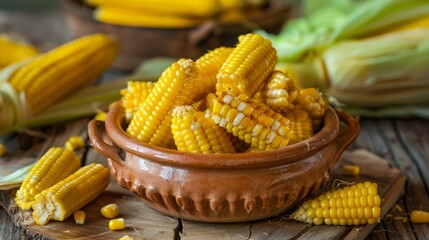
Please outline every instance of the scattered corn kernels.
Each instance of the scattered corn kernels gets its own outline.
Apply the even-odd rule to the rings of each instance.
[[[112,203],[101,208],[101,214],[105,217],[110,219],[118,216],[119,214],[119,209],[117,205],[118,204]]]
[[[120,230],[125,229],[125,223],[124,218],[117,218],[115,219],[111,219],[109,222],[109,229],[112,230]]]
[[[86,219],[86,213],[84,211],[80,210],[79,210],[75,212],[74,212],[73,216],[76,223],[77,224],[84,224],[84,223]]]
[[[413,210],[410,215],[410,218],[413,223],[429,223],[429,212],[417,210]]]
[[[342,169],[344,175],[351,176],[358,176],[360,174],[360,170],[359,166],[355,165],[347,164],[348,165],[344,165]]]
[[[7,151],[6,146],[4,144],[0,144],[0,157],[5,155]]]

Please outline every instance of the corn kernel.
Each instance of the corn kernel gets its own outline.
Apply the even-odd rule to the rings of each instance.
[[[351,165],[347,164],[348,165],[344,165],[342,169],[343,174],[349,176],[358,176],[360,174],[360,170],[359,166],[355,165]]]
[[[429,212],[417,210],[413,210],[410,215],[410,218],[413,223],[428,223],[429,221]]]
[[[69,137],[65,144],[65,148],[71,151],[75,151],[76,150],[84,147],[85,146],[85,142],[83,138],[79,136],[73,136]]]
[[[118,204],[112,203],[101,208],[101,213],[104,217],[109,218],[113,218],[118,216],[119,214],[119,209],[117,205]]]
[[[105,121],[107,116],[107,113],[105,112],[100,112],[98,113],[94,116],[95,121],[96,120],[101,121]]]
[[[86,213],[84,211],[80,210],[79,210],[75,212],[74,212],[73,216],[76,223],[77,224],[84,224],[84,223],[86,219]]]
[[[125,223],[124,218],[118,218],[116,219],[111,219],[109,222],[109,229],[112,230],[120,230],[125,229]]]
[[[134,240],[134,238],[127,235],[124,235],[124,236],[118,239],[119,240]]]

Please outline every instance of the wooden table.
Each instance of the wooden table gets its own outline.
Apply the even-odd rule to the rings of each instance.
[[[369,234],[359,234],[366,228],[353,228],[335,227],[327,231],[311,227],[280,217],[253,222],[232,224],[208,224],[192,222],[168,217],[158,213],[146,207],[127,192],[121,189],[113,182],[99,201],[93,204],[102,204],[112,198],[111,192],[120,193],[121,198],[132,202],[133,206],[140,209],[145,213],[141,217],[147,225],[143,226],[135,226],[135,231],[139,230],[141,239],[200,239],[204,237],[212,239],[306,239],[312,238],[327,239],[340,239],[355,234],[356,238],[364,236],[368,239],[429,239],[429,224],[413,224],[408,221],[402,221],[414,209],[429,210],[429,175],[427,171],[429,167],[429,120],[416,118],[404,119],[360,119],[361,133],[356,140],[348,150],[363,149],[373,153],[387,160],[390,166],[399,169],[402,180],[397,183],[399,189],[406,178],[404,192],[397,193],[398,201],[390,204],[388,211],[390,216],[401,217],[401,220],[385,216],[380,223],[370,230]],[[10,152],[6,157],[0,158],[0,176],[24,164],[32,162],[40,156],[49,146],[62,144],[69,135],[78,134],[86,137],[86,125],[87,119],[80,119],[75,121],[42,129],[46,137],[38,138],[30,137],[25,134],[14,134],[0,138],[0,143],[6,143]],[[0,30],[11,30],[29,39],[43,49],[47,49],[67,40],[70,35],[60,13],[31,14],[16,12],[0,12]],[[42,233],[47,230],[14,225],[10,214],[16,221],[16,214],[8,208],[11,204],[5,200],[8,193],[2,192],[0,203],[0,239],[50,239],[54,238],[63,239],[77,233],[72,231],[60,233],[54,236],[47,236]],[[105,163],[105,159],[97,153],[88,145],[85,155],[86,162],[98,162]],[[122,233],[110,233],[104,230],[100,230],[100,235],[107,239],[114,239]],[[50,227],[60,226],[73,223],[70,219],[63,223],[52,223]],[[290,229],[304,229],[300,232],[290,233]],[[132,210],[125,211],[131,218]],[[91,229],[80,229],[89,233]],[[90,237],[80,239],[95,239]]]

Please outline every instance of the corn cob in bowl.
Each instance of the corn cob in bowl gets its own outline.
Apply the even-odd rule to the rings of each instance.
[[[258,36],[246,35],[233,49],[218,49],[210,51],[195,61],[188,59],[180,59],[165,70],[155,86],[141,102],[138,108],[126,109],[127,105],[120,101],[115,104],[108,114],[105,122],[91,121],[88,126],[90,139],[96,150],[108,158],[112,175],[120,185],[137,195],[148,205],[161,212],[174,217],[209,222],[236,222],[260,219],[282,213],[309,194],[313,193],[329,181],[333,167],[341,154],[357,135],[359,130],[357,120],[328,106],[323,97],[314,89],[302,89],[298,86],[283,85],[294,97],[288,111],[276,111],[266,104],[267,98],[263,92],[276,64],[276,57],[261,58],[275,53],[268,43],[263,47],[243,39],[265,40]],[[245,48],[251,54],[237,57]],[[128,124],[126,116],[129,112],[133,112],[133,116]],[[133,91],[128,89],[123,97],[129,101],[128,94]],[[254,67],[262,64],[266,66],[261,71]],[[247,73],[256,71],[249,79]],[[345,129],[339,129],[342,121]],[[258,86],[253,87],[247,79]],[[275,98],[274,93],[269,99]]]

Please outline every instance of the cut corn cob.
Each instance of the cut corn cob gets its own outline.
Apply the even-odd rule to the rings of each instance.
[[[38,54],[38,50],[33,46],[29,44],[16,40],[5,35],[0,35],[0,52],[3,54],[0,54],[0,69],[8,65],[18,62],[27,58],[32,57]]]
[[[212,119],[206,118],[202,112],[199,112],[190,106],[176,106],[173,111],[172,130],[176,146],[179,151],[186,152],[213,153],[233,153],[235,150],[226,131],[214,123]]]
[[[276,50],[271,46],[271,42],[258,34],[249,33],[249,34],[239,36],[239,42],[220,69],[217,76],[216,93],[219,96],[222,91],[228,92],[235,96],[236,96],[242,93],[252,97],[261,86],[274,69],[277,62]]]
[[[110,175],[109,170],[101,164],[92,163],[92,164],[82,167],[73,174],[37,195],[35,196],[36,202],[33,206],[33,217],[35,222],[40,225],[45,225],[51,220],[55,220],[62,221],[93,200],[101,193],[108,184]]]
[[[171,147],[174,143],[171,131],[171,123],[172,117],[171,112],[174,106],[183,105],[189,105],[205,96],[207,92],[212,86],[204,80],[204,77],[199,77],[197,67],[194,61],[190,59],[180,59],[165,70],[146,100],[135,114],[127,129],[128,134],[143,142],[162,147]]]
[[[79,210],[73,213],[73,215],[74,219],[77,225],[78,224],[84,224],[84,223],[86,219],[86,213],[84,212],[85,211]]]
[[[113,219],[109,221],[109,229],[112,230],[120,230],[125,229],[125,223],[124,218],[116,218],[118,219]]]
[[[300,221],[317,225],[323,224],[324,223],[328,225],[353,225],[374,224],[380,222],[381,209],[380,208],[381,201],[380,197],[377,193],[377,183],[366,182],[352,185],[323,194],[314,199],[308,200],[301,205],[297,210],[292,213],[291,218]]]
[[[109,36],[100,34],[86,36],[63,45],[50,51],[36,58],[18,69],[9,77],[8,81],[19,94],[22,94],[31,116],[35,115],[60,100],[79,89],[89,84],[109,66],[113,61],[118,51],[118,42]]]
[[[48,150],[39,160],[27,176],[19,189],[16,193],[16,204],[22,209],[27,210],[31,208],[35,201],[35,196],[41,192],[67,177],[76,171],[80,167],[81,163],[80,159],[72,151],[58,147],[53,147]]]
[[[261,150],[274,149],[288,144],[290,135],[290,129],[293,127],[291,121],[280,114],[275,112],[263,104],[256,103],[246,95],[242,94],[237,97],[222,91],[213,107],[211,116],[215,123],[224,128],[230,133],[249,144],[253,147],[257,147]]]
[[[94,18],[101,22],[117,25],[126,26],[140,27],[153,28],[187,28],[194,27],[202,23],[205,19],[197,18],[193,18],[181,16],[168,15],[164,15],[137,9],[121,7],[117,7],[101,6],[96,9],[94,13]]]
[[[103,216],[107,218],[113,218],[118,216],[119,214],[119,209],[117,205],[118,204],[113,203],[111,204],[109,204],[102,207],[100,211]]]
[[[321,92],[320,92],[315,88],[303,88],[305,89],[300,89],[298,94],[295,100],[296,105],[301,106],[304,110],[308,112],[313,123],[313,129],[317,129],[321,126],[321,122],[325,112],[329,105],[328,101],[323,97]]]
[[[122,96],[121,100],[122,100],[121,104],[125,110],[125,118],[128,123],[132,120],[133,115],[138,109],[141,103],[146,100],[150,92],[153,88],[155,84],[154,82],[144,81],[127,81],[127,89],[122,89],[120,92]]]
[[[293,122],[292,126],[293,126],[290,130],[290,137],[289,144],[291,144],[296,143],[309,138],[314,135],[313,134],[312,121],[308,113],[300,107],[295,107],[295,108],[283,114],[283,116],[289,119]]]

